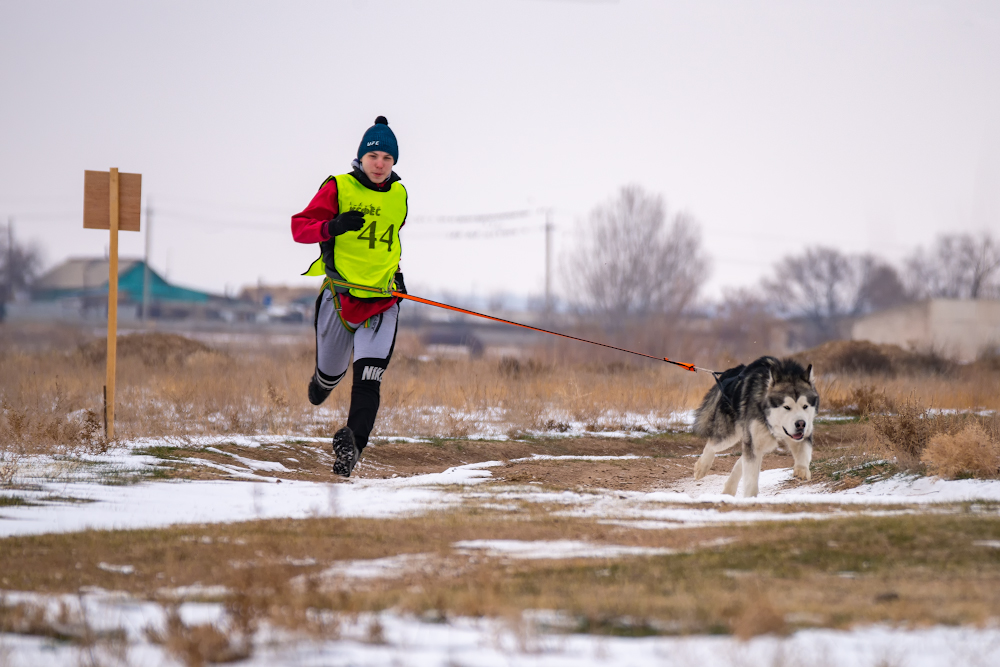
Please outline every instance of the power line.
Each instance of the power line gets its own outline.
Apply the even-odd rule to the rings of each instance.
[[[416,222],[447,223],[483,223],[525,218],[533,214],[537,214],[539,211],[530,209],[522,210],[484,214],[480,214],[436,216],[427,215],[413,216],[412,220]]]
[[[8,223],[7,227],[8,237],[8,253],[6,269],[7,285],[7,292],[4,296],[4,298],[0,303],[4,303],[8,300],[13,301],[14,295],[14,289],[13,285],[14,277],[14,262],[13,258],[14,254],[14,238],[13,234],[14,224],[14,220],[13,216],[8,216]]]
[[[183,206],[193,206],[199,209],[223,209],[228,212],[243,213],[252,212],[258,215],[262,214],[268,217],[289,217],[288,210],[284,207],[259,205],[253,206],[220,202],[180,196],[157,196],[159,202],[165,201],[169,204],[177,203]]]
[[[156,208],[157,215],[171,219],[176,222],[208,224],[218,227],[238,228],[287,233],[289,229],[287,222],[283,221],[280,225],[276,222],[258,222],[239,220],[214,218],[177,210]]]
[[[142,304],[142,322],[148,322],[151,297],[151,271],[150,267],[151,241],[151,229],[153,216],[153,212],[151,198],[147,196],[146,207],[146,221],[144,243],[144,258]]]
[[[549,209],[539,208],[486,213],[450,215],[419,215],[407,217],[409,221],[425,223],[487,223],[523,219],[534,215],[543,214]],[[228,211],[254,212],[258,221],[262,217],[270,219],[281,217],[290,220],[291,214],[273,207],[259,207],[233,206],[177,197],[167,197],[166,201],[183,202],[206,208],[224,208]],[[80,216],[80,210],[64,211],[26,211],[21,210],[11,213],[22,219],[43,220],[73,221]],[[157,209],[159,214],[200,220],[198,221],[238,225],[246,224],[241,221],[221,218],[203,213],[192,213],[182,208],[168,207]],[[164,198],[157,198],[162,202]]]
[[[69,222],[71,221],[78,222],[82,216],[82,210],[68,212],[30,212],[16,211],[11,214],[11,217],[15,217],[20,220],[36,221],[41,222]]]
[[[543,231],[543,228],[533,226],[531,227],[523,227],[511,229],[503,229],[468,231],[440,232],[426,233],[423,229],[417,228],[411,230],[407,228],[407,234],[409,238],[430,239],[428,238],[461,239],[490,238],[513,236]]]

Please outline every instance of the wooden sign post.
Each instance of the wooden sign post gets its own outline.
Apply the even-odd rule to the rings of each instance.
[[[109,257],[107,363],[105,394],[105,435],[108,440],[114,439],[115,384],[116,362],[118,281],[118,230],[140,232],[141,174],[120,173],[116,167],[107,172],[85,171],[84,228],[110,230]]]

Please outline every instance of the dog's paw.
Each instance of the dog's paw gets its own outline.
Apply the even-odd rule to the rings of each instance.
[[[694,479],[699,480],[705,477],[708,473],[710,469],[710,466],[704,466],[701,462],[697,462],[694,468]]]
[[[807,481],[811,480],[811,472],[808,467],[795,467],[793,470],[793,474],[794,476]]]

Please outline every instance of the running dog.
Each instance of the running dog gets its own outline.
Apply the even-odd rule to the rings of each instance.
[[[781,444],[786,445],[794,457],[794,476],[809,480],[812,449],[813,421],[818,409],[819,397],[813,381],[812,364],[805,369],[795,361],[764,356],[747,365],[740,365],[722,373],[717,384],[706,395],[696,413],[694,433],[707,439],[707,444],[694,469],[695,480],[703,478],[710,470],[716,455],[740,443],[742,447],[742,456],[736,463],[724,487],[724,494],[735,495],[741,478],[745,497],[755,497],[758,493],[758,480],[763,456],[773,451]]]

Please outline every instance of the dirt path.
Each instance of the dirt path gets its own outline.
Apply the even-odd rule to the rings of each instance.
[[[502,442],[451,440],[432,442],[386,442],[369,445],[353,476],[362,479],[382,479],[440,472],[451,467],[487,461],[503,461],[504,465],[491,469],[496,480],[518,483],[538,483],[550,488],[597,488],[637,491],[662,489],[691,476],[694,463],[702,448],[701,440],[689,434],[668,434],[630,439],[602,437],[558,438]],[[192,479],[262,477],[319,481],[341,481],[331,473],[332,458],[325,442],[289,440],[281,443],[250,447],[229,443],[198,449],[168,449],[155,452],[164,460],[162,476]],[[786,468],[792,465],[791,455],[775,452],[764,459],[763,469]],[[611,460],[548,459],[526,460],[534,455],[557,457],[580,456],[634,456],[639,458]],[[737,459],[736,450],[732,454],[717,457],[713,473],[728,474]]]

